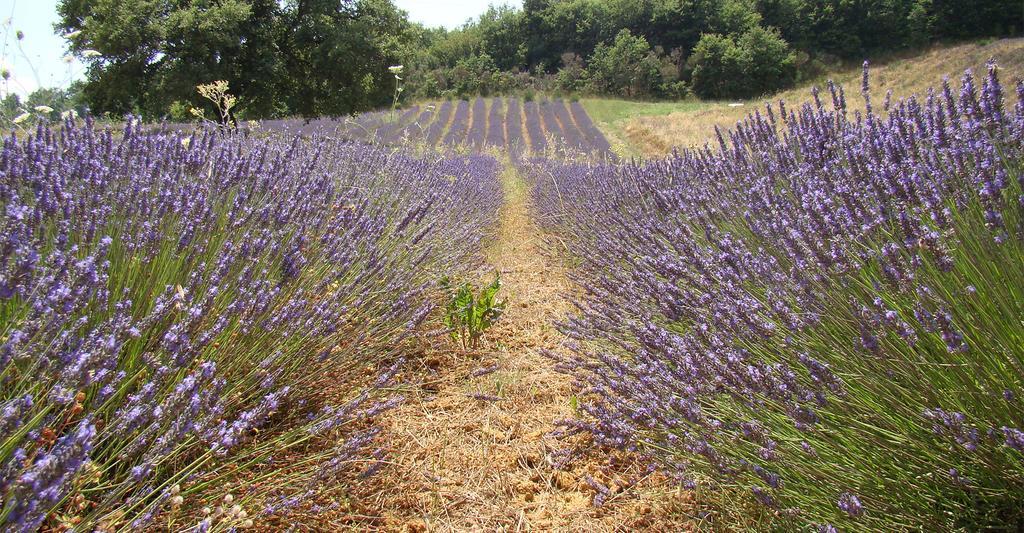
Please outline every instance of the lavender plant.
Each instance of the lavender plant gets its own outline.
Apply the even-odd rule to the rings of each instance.
[[[481,97],[477,97],[473,102],[471,124],[464,141],[473,147],[478,149],[483,147],[486,141],[487,125],[487,101]]]
[[[680,152],[665,160],[625,165],[544,162],[533,165],[536,203],[546,224],[561,234],[581,263],[575,277],[586,293],[580,312],[560,326],[574,341],[571,354],[555,358],[586,392],[581,418],[565,422],[566,432],[588,432],[597,442],[645,454],[689,487],[699,482],[742,490],[774,511],[783,526],[854,530],[1019,528],[1024,521],[1024,412],[1020,405],[1024,376],[1024,353],[1020,339],[1024,283],[1024,82],[1016,82],[1016,107],[1009,110],[995,64],[981,81],[966,72],[957,92],[948,81],[923,97],[884,103],[884,114],[875,111],[865,64],[863,110],[848,110],[843,89],[834,85],[800,109],[768,105],[719,137],[719,146]]]
[[[417,104],[405,110],[395,119],[388,123],[382,125],[375,131],[375,137],[378,142],[386,144],[393,144],[404,140],[409,128],[420,114],[420,108]]]
[[[432,105],[426,105],[416,117],[404,127],[400,134],[400,138],[405,139],[411,139],[425,143],[426,134],[428,130],[428,125],[431,124],[436,112],[436,106]]]
[[[432,121],[426,132],[426,144],[429,146],[436,146],[444,134],[452,113],[453,104],[449,101],[445,101],[439,107],[436,118]]]
[[[542,121],[544,130],[551,139],[556,149],[563,146],[568,146],[563,130],[562,126],[558,121],[555,113],[556,101],[550,100],[545,100],[539,103],[539,114]]]
[[[578,152],[585,152],[589,151],[590,147],[579,128],[575,124],[563,99],[558,99],[550,102],[552,113],[560,124],[567,147]]]
[[[505,107],[500,96],[492,99],[489,111],[488,120],[488,127],[486,139],[486,144],[490,146],[502,148],[506,147],[505,132]]]
[[[524,117],[525,127],[529,140],[531,152],[539,154],[544,152],[547,146],[547,140],[544,133],[544,127],[542,123],[539,109],[536,101],[528,101],[524,103]]]
[[[10,532],[74,526],[76,530],[144,528],[156,517],[200,517],[188,523],[171,522],[170,529],[228,529],[249,524],[261,515],[283,514],[317,494],[323,485],[376,464],[374,415],[400,400],[385,390],[402,362],[402,345],[432,308],[426,292],[441,273],[460,272],[472,263],[482,228],[493,220],[500,197],[495,160],[483,157],[424,159],[313,134],[310,139],[226,135],[213,130],[185,136],[161,131],[147,133],[130,120],[120,136],[69,122],[58,128],[38,127],[31,136],[5,138],[0,158],[0,412],[0,524]],[[300,451],[308,458],[281,471],[275,460]],[[222,509],[204,517],[197,510],[205,505]]]
[[[460,100],[456,106],[451,124],[444,138],[443,142],[447,145],[452,146],[461,145],[466,139],[467,129],[469,125],[470,111],[469,102],[466,100]]]
[[[518,98],[509,98],[507,102],[505,117],[506,139],[506,143],[512,156],[517,156],[525,150],[526,146],[523,136],[523,127],[521,115],[521,106]]]
[[[592,121],[586,111],[580,103],[577,101],[570,104],[570,111],[573,119],[580,129],[592,151],[600,156],[609,157],[614,157],[610,145],[605,137]]]

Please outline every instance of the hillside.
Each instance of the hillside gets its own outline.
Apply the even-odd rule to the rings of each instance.
[[[676,146],[697,146],[713,141],[715,126],[728,128],[765,102],[783,100],[789,104],[802,104],[810,99],[810,88],[815,85],[823,87],[829,78],[846,87],[847,105],[852,109],[863,108],[863,99],[859,91],[861,71],[859,66],[851,65],[814,81],[766,98],[729,102],[706,102],[692,101],[648,103],[606,99],[583,99],[582,103],[595,123],[605,134],[616,152],[624,156],[644,155],[649,156],[665,154]],[[921,52],[872,61],[871,71],[873,92],[879,105],[887,91],[892,90],[894,100],[914,94],[923,94],[943,75],[957,80],[968,67],[982,73],[987,61],[993,57],[999,65],[1009,101],[1017,101],[1011,81],[1024,75],[1024,39],[1017,38],[938,47]]]

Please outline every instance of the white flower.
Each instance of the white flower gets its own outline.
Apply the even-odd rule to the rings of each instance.
[[[16,124],[21,123],[27,120],[31,117],[31,114],[26,112],[21,114],[15,118],[14,118],[13,122]]]
[[[405,66],[401,65],[393,65],[388,68],[388,69],[391,73],[396,75],[402,73]]]
[[[89,58],[98,57],[102,56],[102,54],[98,51],[91,49],[87,49],[82,52],[83,57]]]
[[[63,120],[74,119],[78,117],[77,111],[73,110],[69,110],[62,112],[61,117]]]
[[[77,30],[64,35],[65,39],[73,39],[81,34],[82,32],[81,30]]]
[[[39,105],[34,107],[34,110],[40,113],[48,114],[49,113],[53,112],[53,108],[45,105]]]

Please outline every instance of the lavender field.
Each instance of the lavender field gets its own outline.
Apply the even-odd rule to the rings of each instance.
[[[651,160],[620,161],[581,102],[503,97],[424,103],[337,119],[265,121],[227,129],[126,121],[120,129],[101,128],[88,118],[20,130],[4,138],[0,159],[3,241],[0,251],[0,523],[5,531],[433,530],[607,530],[962,531],[1024,528],[1024,266],[1024,82],[1003,80],[996,64],[905,100],[875,95],[866,63],[860,88],[830,84],[799,108],[775,101],[716,135],[719,144]],[[860,91],[865,108],[848,106],[846,91]],[[480,329],[470,344],[462,333],[474,319]]]
[[[309,121],[298,119],[263,121],[258,130],[297,135],[328,134],[353,141],[370,142],[392,146],[408,145],[455,149],[464,152],[478,153],[496,149],[500,152],[513,152],[541,156],[616,159],[615,155],[601,131],[595,127],[581,104],[557,99],[550,99],[537,102],[526,102],[524,115],[521,111],[523,104],[516,98],[481,98],[471,100],[447,101],[437,104],[415,105],[403,110],[370,112],[346,119],[318,119]],[[172,129],[191,130],[190,125],[177,125]],[[250,125],[242,125],[241,129],[248,130]]]
[[[474,266],[483,228],[494,222],[501,195],[494,158],[479,156],[422,159],[396,150],[332,140],[327,134],[304,138],[146,133],[130,122],[117,136],[72,122],[5,139],[0,162],[0,192],[4,205],[0,316],[3,326],[2,476],[3,508],[0,520],[8,531],[51,529],[61,516],[73,517],[76,530],[154,527],[154,519],[176,518],[171,529],[222,530],[264,523],[308,504],[323,486],[379,469],[375,417],[402,400],[390,387],[405,358],[403,344],[431,313],[437,277],[463,275]],[[284,469],[275,465],[290,455],[302,456]],[[186,502],[190,511],[174,514]],[[204,504],[217,510],[200,514]]]

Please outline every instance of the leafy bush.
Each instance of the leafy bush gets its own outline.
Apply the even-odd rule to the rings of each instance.
[[[796,79],[796,55],[789,49],[789,45],[780,37],[777,30],[755,26],[742,34],[737,38],[715,34],[706,34],[702,36],[688,62],[692,72],[691,84],[695,92],[703,98],[738,98],[758,96],[790,86]]]
[[[478,95],[489,95],[497,89],[496,85],[498,70],[492,58],[486,53],[467,57],[459,60],[451,72],[451,79],[452,87],[460,98],[467,98]]]
[[[463,348],[476,348],[483,333],[500,318],[507,302],[495,300],[501,286],[500,276],[496,275],[494,281],[477,291],[468,281],[454,288],[448,276],[441,280],[441,286],[449,295],[444,314],[444,324],[448,329],[453,340],[461,342]]]
[[[798,110],[772,106],[721,137],[720,150],[684,151],[664,161],[629,166],[545,164],[535,172],[536,206],[581,261],[578,276],[586,292],[580,313],[561,326],[578,343],[560,365],[590,391],[569,430],[590,432],[600,443],[649,454],[686,486],[709,480],[712,487],[740,489],[772,510],[780,529],[857,530],[871,531],[1019,529],[1024,522],[1024,346],[1020,341],[1024,297],[1024,82],[1018,82],[1016,111],[1007,110],[994,65],[979,90],[968,72],[958,94],[947,84],[923,100],[899,101],[882,117],[871,107],[866,69],[862,87],[869,106],[852,113],[840,88],[832,87],[832,109],[816,99]]]
[[[586,68],[588,89],[597,93],[633,97],[648,97],[653,95],[661,81],[660,63],[645,38],[641,36],[635,36],[628,30],[624,29],[618,33],[610,45],[603,43],[599,44],[590,57]]]

